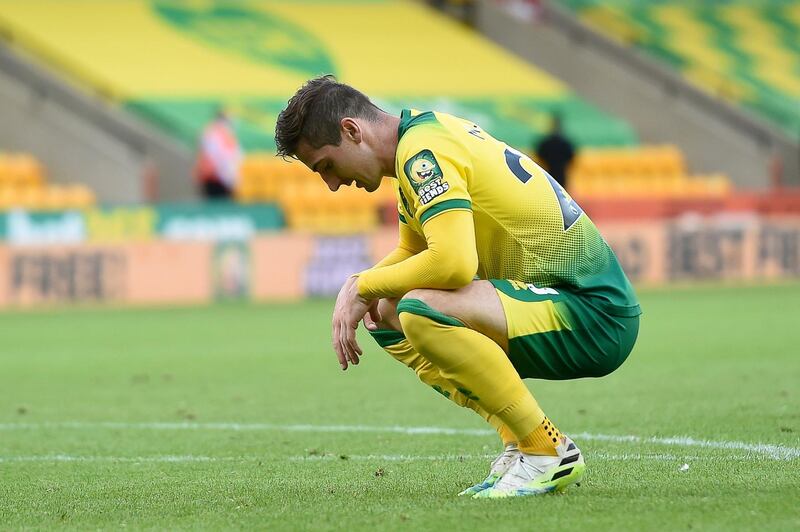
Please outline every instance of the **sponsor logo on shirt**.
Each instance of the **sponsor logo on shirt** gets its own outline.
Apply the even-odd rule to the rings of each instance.
[[[441,178],[437,178],[421,187],[418,191],[421,205],[425,205],[437,197],[449,190],[449,184]]]
[[[449,185],[445,180],[441,169],[434,155],[431,151],[426,149],[421,151],[409,159],[404,165],[404,169],[414,190],[418,194],[421,205],[425,205],[437,197],[449,190]]]
[[[424,149],[406,161],[404,169],[414,190],[419,193],[422,186],[436,179],[440,179],[444,176],[434,154],[430,150]]]

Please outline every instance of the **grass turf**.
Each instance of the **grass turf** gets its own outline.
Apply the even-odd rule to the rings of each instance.
[[[417,382],[413,374],[384,354],[364,333],[359,336],[366,353],[361,365],[342,373],[329,346],[330,300],[288,305],[223,305],[193,309],[82,310],[2,314],[0,360],[0,528],[96,528],[443,529],[558,529],[799,529],[800,459],[780,460],[766,452],[710,447],[682,441],[610,440],[602,436],[673,437],[774,444],[795,455],[800,447],[800,285],[742,288],[691,288],[641,293],[644,314],[638,346],[623,368],[603,379],[566,382],[528,381],[537,398],[560,429],[575,436],[589,463],[585,483],[563,495],[496,501],[464,500],[454,494],[482,477],[499,444],[474,414],[458,408]],[[411,434],[387,431],[346,431],[341,425],[370,427],[425,426],[477,429],[477,434]]]

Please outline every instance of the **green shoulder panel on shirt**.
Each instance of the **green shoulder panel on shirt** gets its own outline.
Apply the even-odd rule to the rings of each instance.
[[[425,124],[439,123],[434,113],[430,111],[424,112],[414,116],[412,116],[410,109],[404,109],[401,113],[400,123],[398,127],[398,142],[408,130],[413,127]]]

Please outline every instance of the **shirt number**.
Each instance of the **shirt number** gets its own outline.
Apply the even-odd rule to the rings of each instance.
[[[546,171],[542,170],[546,176],[557,198],[562,215],[565,231],[571,227],[583,213],[582,209],[578,205],[569,195],[559,183]],[[522,166],[522,159],[531,160],[520,152],[510,147],[506,147],[504,154],[507,165],[512,173],[524,184],[525,184],[534,176]]]

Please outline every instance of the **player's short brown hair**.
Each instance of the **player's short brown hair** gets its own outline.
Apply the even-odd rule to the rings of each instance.
[[[377,119],[380,109],[371,102],[368,97],[351,86],[337,82],[333,75],[325,75],[307,81],[288,102],[287,106],[278,116],[275,131],[275,140],[278,156],[291,157],[295,156],[299,141],[303,139],[316,149],[327,145],[337,146],[341,143],[340,122],[345,117],[373,120]]]

